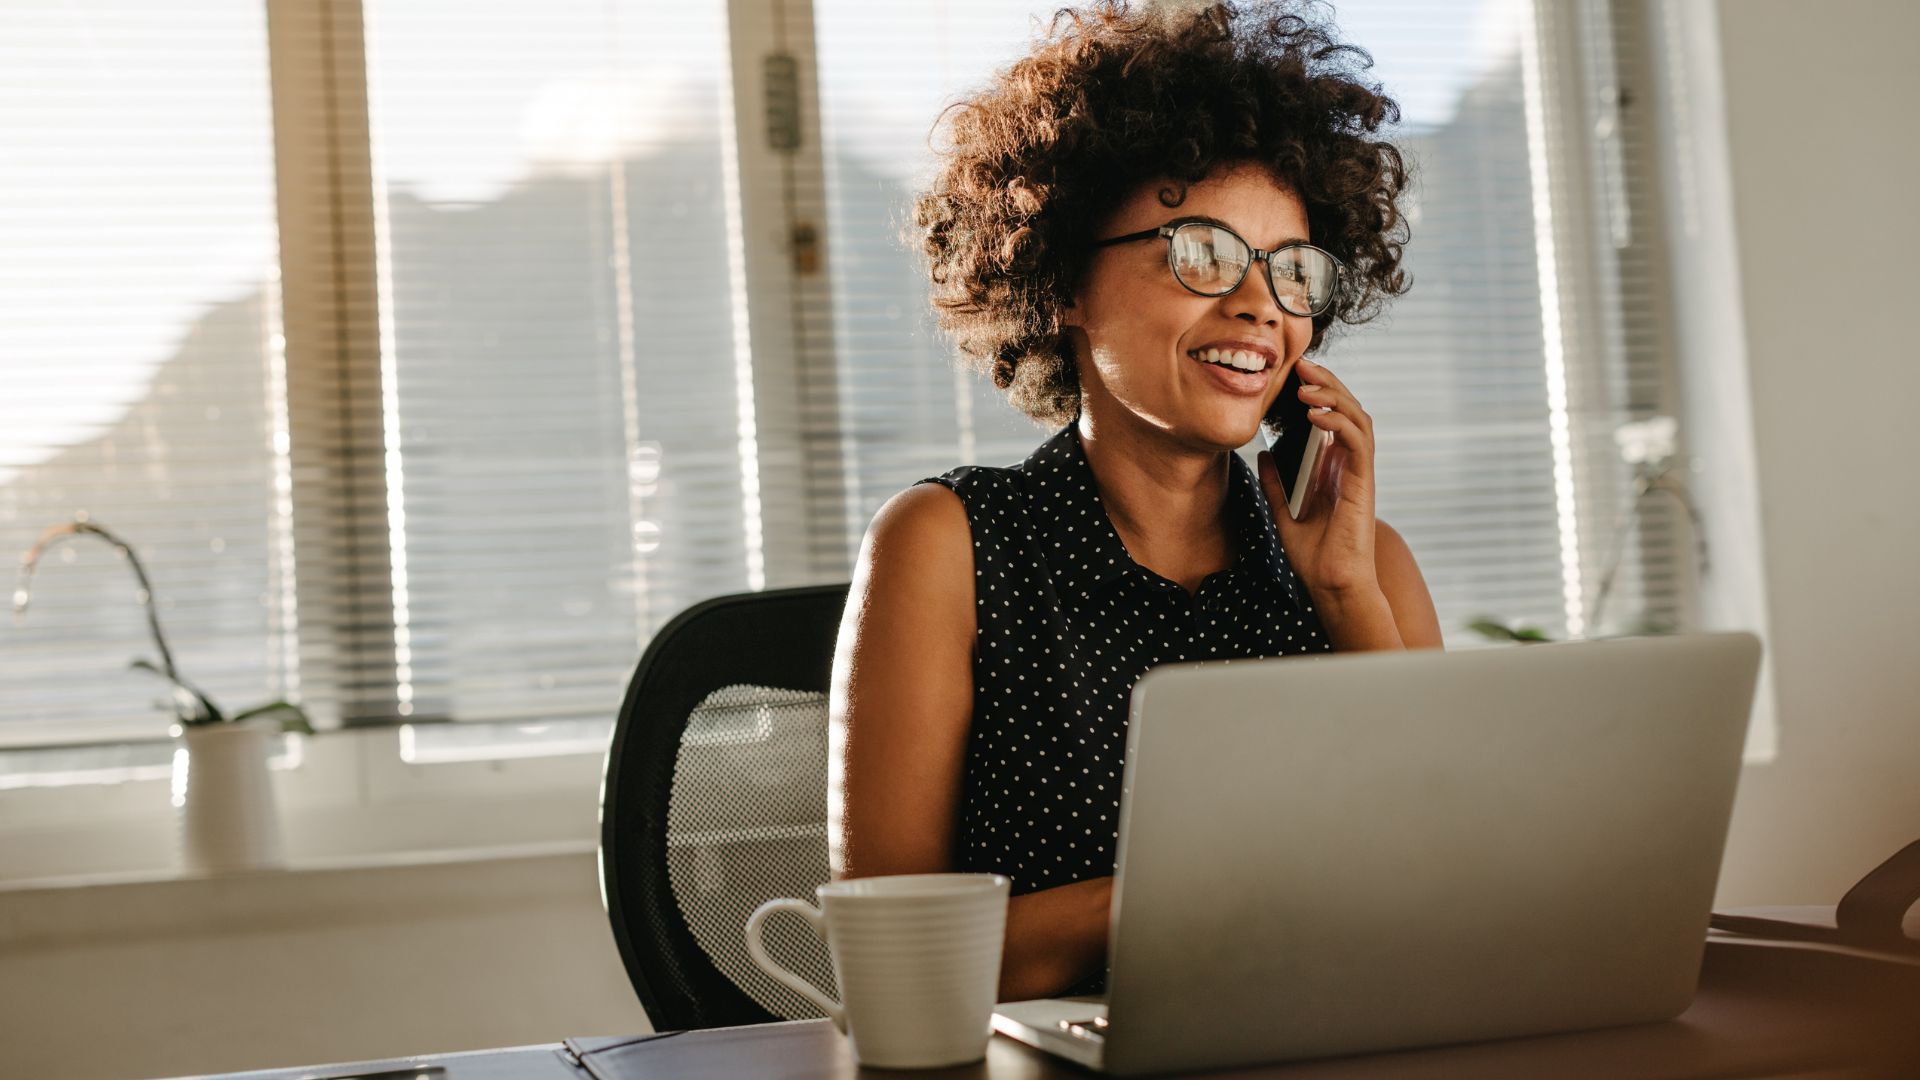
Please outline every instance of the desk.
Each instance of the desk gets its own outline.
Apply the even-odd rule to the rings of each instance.
[[[1662,1023],[1212,1073],[1208,1076],[1329,1080],[1333,1078],[1544,1077],[1566,1078],[1775,1076],[1864,1077],[1920,1076],[1920,962],[1896,963],[1859,954],[1777,942],[1740,941],[1715,933],[1709,939],[1695,1002],[1679,1018]],[[626,1078],[757,1077],[820,1080],[861,1075],[847,1045],[828,1022],[818,1020],[636,1037],[639,1041],[605,1039],[384,1062],[235,1074],[228,1080],[314,1080],[418,1064],[445,1068],[445,1080],[583,1080],[590,1071],[577,1066],[572,1051],[584,1050],[595,1072]],[[1090,1074],[996,1035],[984,1063],[948,1070],[865,1072],[868,1077],[993,1080],[1065,1080]]]

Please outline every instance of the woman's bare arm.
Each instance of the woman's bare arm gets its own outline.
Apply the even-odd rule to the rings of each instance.
[[[829,843],[832,872],[843,878],[950,870],[973,695],[974,589],[970,527],[958,495],[929,483],[896,495],[876,515],[862,546],[836,646],[830,709]]]
[[[1444,649],[1441,627],[1431,595],[1410,549],[1399,533],[1385,522],[1376,519],[1376,565],[1381,588],[1389,603],[1406,649]]]
[[[830,709],[829,854],[835,878],[950,871],[973,700],[973,649],[976,630],[972,533],[959,497],[944,487],[926,483],[895,496],[876,516],[863,544],[836,648]],[[1105,955],[1110,878],[1104,878],[1029,894],[1010,901],[1000,988],[1001,1001],[1055,994],[1098,968]]]

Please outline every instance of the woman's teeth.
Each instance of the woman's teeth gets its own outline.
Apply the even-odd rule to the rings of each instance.
[[[1258,373],[1267,367],[1267,358],[1260,353],[1240,350],[1221,350],[1212,348],[1192,351],[1189,355],[1202,362],[1218,364],[1238,370]]]

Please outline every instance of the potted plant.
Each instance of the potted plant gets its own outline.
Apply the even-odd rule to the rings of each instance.
[[[1672,497],[1688,515],[1695,537],[1699,573],[1705,574],[1709,567],[1709,553],[1700,518],[1683,476],[1675,471],[1677,422],[1672,417],[1660,416],[1621,425],[1615,430],[1615,440],[1623,460],[1634,468],[1634,486],[1614,533],[1614,541],[1588,622],[1598,628],[1618,574],[1627,538],[1638,521],[1644,502],[1656,492]],[[1539,627],[1508,623],[1482,614],[1469,621],[1468,628],[1491,640],[1526,644],[1551,642],[1555,640]],[[1672,634],[1676,627],[1661,620],[1643,619],[1622,636]]]
[[[17,620],[28,610],[34,572],[42,555],[55,544],[69,538],[92,536],[108,542],[129,563],[138,582],[137,600],[144,609],[159,661],[137,657],[130,666],[159,676],[168,686],[167,702],[174,719],[170,732],[175,740],[171,794],[177,820],[182,865],[191,872],[219,872],[276,867],[285,861],[267,755],[278,732],[314,733],[308,717],[298,705],[280,699],[229,714],[179,673],[163,634],[150,581],[131,545],[81,512],[73,521],[49,527],[23,557],[12,605]]]

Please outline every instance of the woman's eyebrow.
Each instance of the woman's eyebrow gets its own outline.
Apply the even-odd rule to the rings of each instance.
[[[1169,224],[1202,223],[1217,226],[1239,234],[1240,230],[1220,219],[1205,214],[1188,214],[1172,220]],[[1281,240],[1268,250],[1275,250],[1290,244],[1305,244],[1311,242],[1304,238],[1290,237]]]

